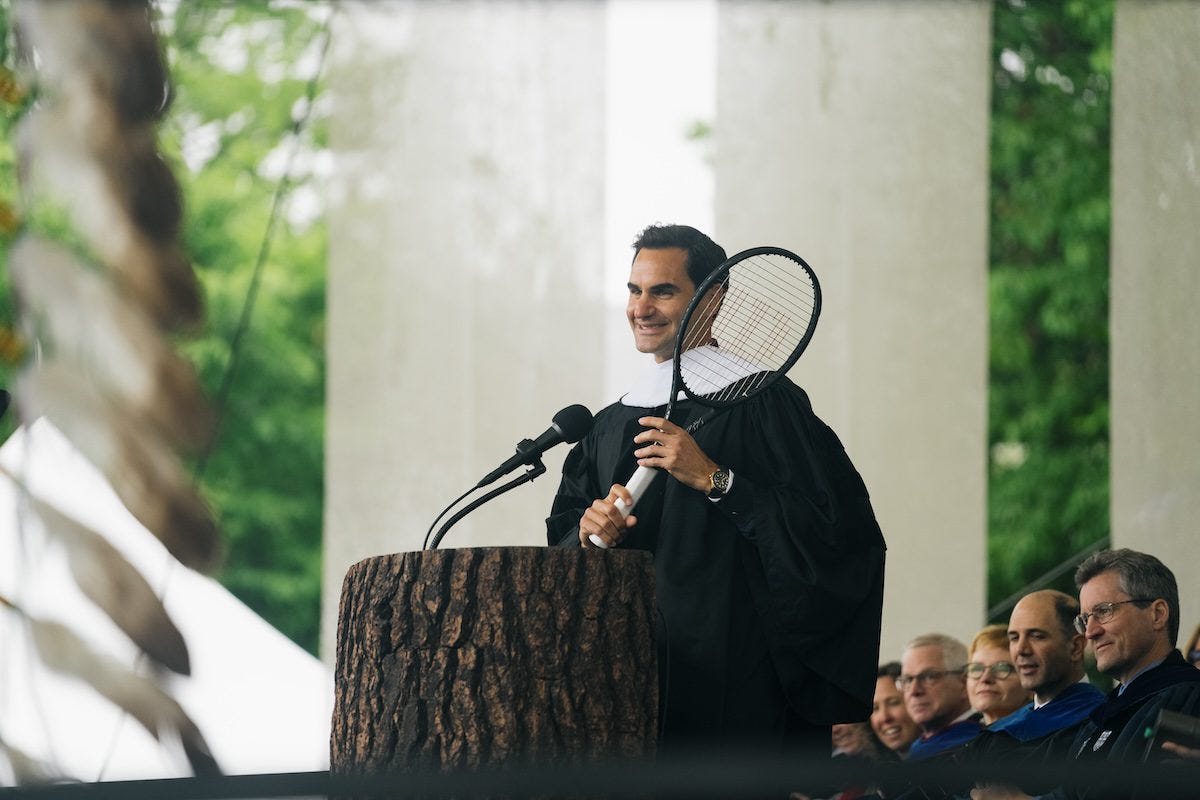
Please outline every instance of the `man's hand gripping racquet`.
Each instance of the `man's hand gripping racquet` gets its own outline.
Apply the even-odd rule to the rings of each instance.
[[[681,391],[687,398],[712,410],[691,423],[686,430],[690,435],[716,414],[765,391],[796,362],[812,338],[821,308],[821,291],[816,275],[802,258],[779,247],[757,247],[738,253],[727,260],[701,283],[683,316],[674,351],[672,385],[665,416],[669,421]],[[616,501],[616,507],[627,517],[661,470],[640,465],[625,485],[634,502]],[[594,533],[590,538],[595,546],[607,546]]]

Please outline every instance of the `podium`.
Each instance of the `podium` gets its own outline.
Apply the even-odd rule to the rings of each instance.
[[[339,609],[331,747],[332,772],[477,769],[515,764],[568,764],[600,759],[652,757],[656,749],[658,694],[653,565],[649,552],[570,548],[498,547],[410,552],[368,558],[351,567],[344,580]]]

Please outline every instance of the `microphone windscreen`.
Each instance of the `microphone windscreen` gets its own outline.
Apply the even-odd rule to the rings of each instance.
[[[562,409],[552,419],[554,425],[562,435],[565,442],[569,444],[575,444],[589,432],[593,423],[593,415],[584,405],[575,404]]]

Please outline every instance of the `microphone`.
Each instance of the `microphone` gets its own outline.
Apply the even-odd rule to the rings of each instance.
[[[552,418],[552,426],[534,440],[526,439],[517,444],[516,453],[482,479],[475,488],[483,487],[523,465],[532,464],[539,459],[545,451],[562,442],[572,444],[578,441],[590,431],[593,421],[593,415],[584,405],[574,404],[561,410]]]

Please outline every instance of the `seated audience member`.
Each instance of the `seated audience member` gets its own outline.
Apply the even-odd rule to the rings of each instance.
[[[1068,758],[1084,764],[1097,761],[1132,762],[1175,757],[1176,751],[1149,750],[1144,732],[1160,709],[1195,715],[1200,712],[1200,670],[1193,669],[1175,648],[1179,629],[1178,587],[1173,573],[1154,556],[1126,549],[1098,552],[1080,564],[1074,580],[1079,588],[1081,612],[1076,619],[1076,629],[1085,636],[1095,655],[1097,668],[1119,682],[1103,703],[1096,707],[1079,727],[1068,751]],[[971,791],[973,800],[1029,797],[1008,787],[986,786]],[[1056,789],[1051,796],[1073,798],[1108,796],[1108,787],[1091,786]],[[1148,785],[1146,796],[1153,796],[1153,787]]]
[[[1059,763],[1065,757],[1075,733],[1091,712],[1104,701],[1104,694],[1083,679],[1085,639],[1073,626],[1080,607],[1070,596],[1052,589],[1027,594],[1014,607],[1007,630],[1012,661],[1017,668],[1021,685],[1034,694],[1033,702],[993,724],[960,754],[960,763],[999,759],[1020,760],[1030,758],[1046,763]]]
[[[970,646],[966,671],[968,696],[974,710],[982,714],[982,723],[989,726],[1025,705],[1028,700],[1028,691],[1022,685],[1010,657],[1007,625],[995,624],[986,626],[974,638]]]
[[[868,722],[834,724],[832,728],[832,740],[834,747],[832,754],[835,763],[850,764],[863,764],[892,756],[891,751],[885,749],[876,738]],[[874,788],[868,786],[862,781],[852,781],[849,785],[843,786],[841,792],[834,796],[832,800],[855,800],[871,792]]]
[[[906,762],[950,761],[961,748],[983,731],[978,714],[971,707],[967,692],[965,672],[968,649],[959,641],[943,634],[934,633],[916,637],[907,644],[901,658],[901,674],[896,683],[902,691],[908,716],[920,727],[920,734],[909,749]],[[923,800],[949,797],[952,786],[927,783],[913,784],[905,771],[886,781],[880,792],[882,796],[899,800]]]
[[[1079,604],[1067,594],[1053,590],[1043,590],[1026,595],[1014,607],[1008,627],[1011,657],[1017,669],[1021,686],[1033,693],[1033,702],[991,727],[991,731],[1008,734],[1021,743],[1030,743],[1080,724],[1104,699],[1103,693],[1084,680],[1084,654],[1086,643],[1084,636],[1075,630],[1075,619],[1079,612]]]
[[[851,774],[858,774],[857,765],[879,760],[884,757],[885,749],[873,734],[871,726],[865,722],[857,723],[840,723],[831,725],[832,758],[836,764],[849,765]],[[865,796],[870,800],[872,788],[867,786],[865,782],[855,779],[841,786],[824,800],[856,800]],[[813,800],[807,795],[800,792],[792,792],[789,796],[789,800]],[[887,751],[889,758],[891,753]]]
[[[1198,625],[1192,634],[1183,651],[1185,659],[1195,667],[1200,670],[1200,625]]]
[[[874,758],[877,753],[878,746],[869,724],[865,722],[857,723],[838,723],[831,726],[832,754],[833,758],[844,757]]]
[[[945,754],[976,737],[982,729],[968,699],[965,674],[967,651],[962,643],[948,636],[934,633],[917,637],[907,644],[901,659],[902,671],[897,683],[903,693],[906,709],[910,717],[921,729],[921,734],[909,750],[908,761],[919,761]]]
[[[902,671],[899,662],[890,662],[880,665],[870,721],[871,726],[876,736],[885,747],[900,758],[906,757],[912,744],[920,733],[919,727],[909,716],[905,706],[903,695],[896,684]]]

